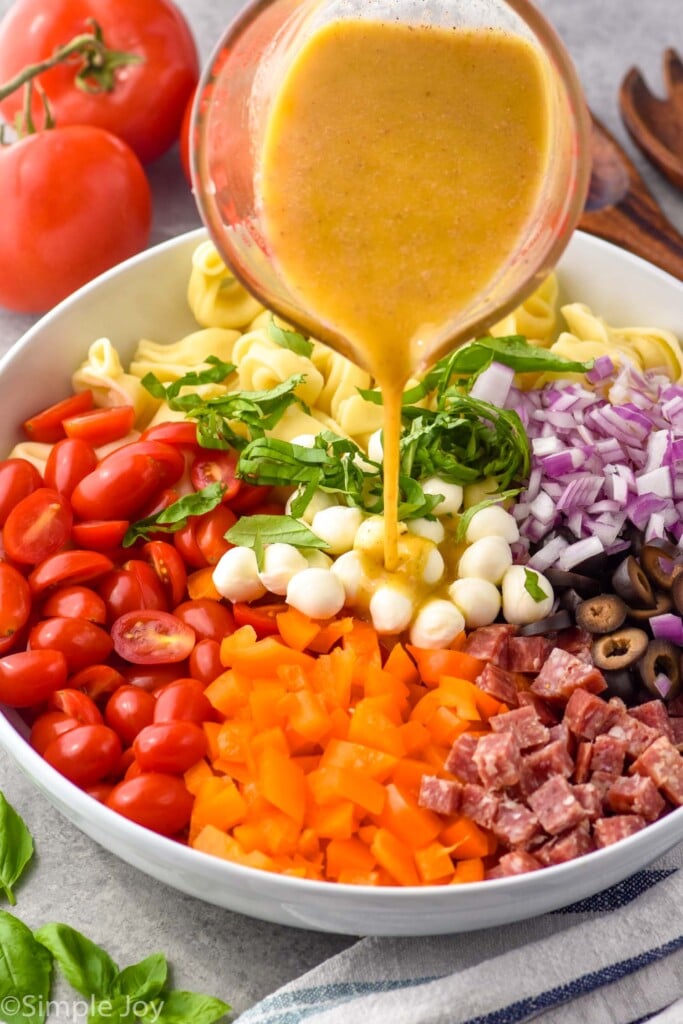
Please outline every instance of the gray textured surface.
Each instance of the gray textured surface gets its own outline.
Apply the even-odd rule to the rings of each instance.
[[[165,951],[174,967],[177,986],[197,988],[228,999],[239,1012],[289,979],[345,947],[351,940],[279,928],[220,910],[184,896],[144,876],[101,849],[62,818],[4,756],[0,761],[0,787],[25,817],[35,837],[38,854],[33,868],[20,889],[18,912],[33,927],[51,920],[65,920],[103,944],[124,964],[158,949]],[[590,106],[624,144],[672,221],[683,232],[683,198],[646,164],[627,137],[619,119],[616,97],[621,77],[634,62],[642,68],[655,92],[661,90],[661,51],[670,44],[683,48],[682,0],[539,0],[538,5],[553,23],[574,57]],[[199,219],[179,165],[175,149],[150,169],[155,199],[153,244],[199,225]],[[204,61],[224,26],[240,5],[239,0],[177,0],[194,30]],[[6,350],[36,319],[0,312],[0,352]],[[9,9],[12,0],[0,0],[0,16]],[[66,1005],[58,1015],[64,1021],[73,1017]]]

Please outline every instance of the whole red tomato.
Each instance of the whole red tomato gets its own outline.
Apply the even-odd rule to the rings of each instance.
[[[109,49],[139,56],[141,62],[120,67],[116,70],[113,88],[108,92],[91,93],[82,91],[74,84],[75,64],[69,61],[41,74],[38,79],[45,92],[58,125],[93,125],[108,130],[126,141],[145,164],[158,157],[177,140],[186,104],[197,83],[199,68],[196,45],[184,16],[170,0],[48,0],[16,0],[0,25],[0,82],[8,81],[27,65],[44,60],[75,37],[92,31],[93,20],[101,27],[104,41]],[[10,123],[21,109],[22,95],[18,90],[0,104],[0,109]],[[34,109],[39,117],[40,103],[36,100]]]
[[[0,221],[0,305],[20,312],[43,312],[99,274],[143,249],[148,241],[152,214],[151,189],[139,160],[124,142],[100,128],[80,125],[41,131],[0,149],[0,194],[3,200]]]

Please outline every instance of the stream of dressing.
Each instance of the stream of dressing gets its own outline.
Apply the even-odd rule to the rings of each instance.
[[[430,341],[446,323],[456,323],[477,298],[485,293],[512,254],[519,249],[536,205],[548,159],[549,120],[544,67],[535,49],[522,38],[493,29],[452,29],[360,20],[340,20],[324,26],[307,40],[288,71],[275,98],[267,124],[258,175],[259,198],[272,257],[291,292],[312,317],[348,340],[357,362],[371,373],[383,393],[385,568],[393,572],[397,562],[401,395],[407,380],[430,361]]]

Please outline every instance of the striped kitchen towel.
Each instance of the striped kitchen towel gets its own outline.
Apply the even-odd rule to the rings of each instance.
[[[241,1014],[237,1024],[450,1024],[517,1024],[530,1020],[550,1024],[683,1024],[683,845],[649,867],[604,892],[559,911],[513,925],[463,934],[409,939],[365,938]]]

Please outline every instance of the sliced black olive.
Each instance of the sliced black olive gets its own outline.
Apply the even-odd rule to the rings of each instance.
[[[679,574],[674,578],[671,590],[671,596],[674,604],[677,610],[680,614],[683,614],[683,574]]]
[[[592,645],[591,651],[594,664],[601,669],[611,671],[627,668],[639,661],[648,649],[648,637],[644,631],[633,627],[628,627],[614,632],[595,640]]]
[[[562,610],[539,621],[522,626],[518,631],[518,635],[523,636],[529,636],[540,635],[558,631],[569,628],[573,625],[573,619],[567,610]]]
[[[628,618],[639,622],[644,622],[655,616],[667,613],[671,610],[673,602],[670,596],[661,591],[654,594],[656,604],[650,608],[638,608],[628,607]]]
[[[608,557],[605,552],[600,552],[599,554],[593,555],[574,566],[574,568],[579,574],[598,579],[603,575],[608,559]]]
[[[623,624],[627,615],[627,606],[621,598],[612,594],[603,594],[588,599],[582,602],[575,611],[576,621],[580,627],[593,634],[608,634],[620,628]]]
[[[544,574],[553,587],[557,590],[568,588],[575,590],[578,594],[585,598],[597,595],[600,591],[600,584],[595,578],[571,571],[566,571],[555,568],[549,568]]]
[[[653,696],[666,701],[673,699],[678,695],[681,689],[681,676],[680,651],[678,647],[669,641],[660,638],[651,641],[638,664],[638,669],[643,683]],[[660,678],[665,677],[668,683]]]
[[[636,607],[653,607],[655,600],[650,582],[638,561],[630,554],[620,564],[612,576],[612,585],[616,593],[630,604]]]
[[[632,672],[627,669],[619,670],[608,670],[604,672],[604,677],[607,684],[607,689],[606,694],[610,697],[618,697],[630,706],[634,705],[637,701],[638,690],[639,684]]]
[[[681,559],[682,551],[666,541],[652,541],[642,547],[639,558],[642,568],[654,585],[665,590],[670,590],[676,578],[683,570],[683,563]]]

